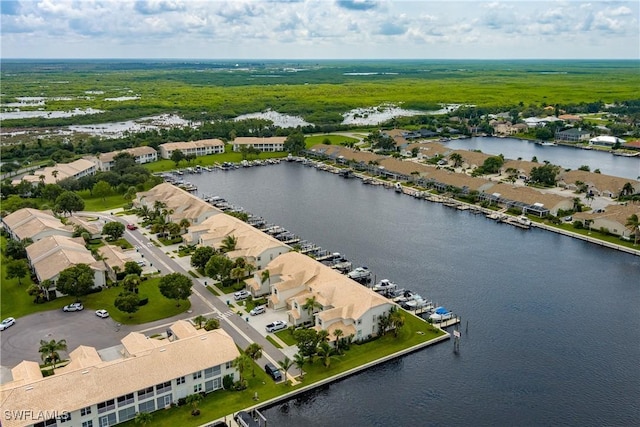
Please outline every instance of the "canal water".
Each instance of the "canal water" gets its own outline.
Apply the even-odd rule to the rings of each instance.
[[[356,265],[367,265],[379,279],[388,278],[462,316],[460,353],[453,354],[453,341],[444,342],[322,388],[265,411],[271,426],[423,426],[427,425],[484,426],[540,426],[544,425],[621,426],[640,424],[640,258],[542,230],[523,230],[430,202],[420,200],[298,164],[285,162],[279,165],[190,175],[188,179],[198,185],[200,194],[218,195],[331,251],[341,252]]]
[[[633,157],[615,156],[609,153],[592,150],[587,150],[566,146],[541,146],[532,141],[511,138],[481,137],[475,137],[467,139],[456,139],[443,143],[452,149],[477,150],[493,155],[503,154],[506,159],[520,159],[529,161],[535,156],[541,164],[546,160],[556,165],[575,170],[585,165],[590,167],[591,172],[599,169],[604,174],[622,177],[636,180],[640,180],[640,157]]]

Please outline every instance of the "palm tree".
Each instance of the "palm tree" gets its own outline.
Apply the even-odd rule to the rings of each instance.
[[[146,426],[146,425],[151,423],[153,417],[151,413],[145,412],[140,412],[138,413],[137,413],[135,418],[134,420],[136,424],[141,424],[142,426]]]
[[[244,382],[244,372],[252,365],[252,361],[250,357],[245,353],[241,353],[233,362],[233,366],[237,369],[239,376],[239,382],[242,383]]]
[[[261,358],[263,353],[263,347],[256,343],[251,343],[245,350],[245,354],[254,362]],[[256,377],[255,376],[255,362],[252,366],[252,376]]]
[[[299,352],[295,354],[293,358],[293,362],[299,370],[301,379],[304,376],[303,367],[306,361],[306,359],[304,355]]]
[[[293,362],[289,357],[285,356],[285,357],[281,362],[280,360],[279,364],[282,368],[284,372],[285,379],[285,381],[287,376],[289,368],[294,364],[294,360]]]
[[[59,174],[59,171],[57,170],[53,170],[51,173],[51,175],[55,178],[53,179],[57,181],[56,179]]]
[[[159,200],[156,200],[154,203],[153,207],[155,216],[160,216],[161,213],[163,209],[167,207],[166,203],[163,202]]]
[[[401,312],[395,307],[389,312],[389,321],[391,325],[394,329],[394,336],[397,337],[400,329],[404,326],[405,319]]]
[[[316,296],[312,296],[312,297],[306,299],[305,303],[300,307],[307,312],[310,317],[313,317],[314,312],[321,310],[323,308],[322,304],[321,304],[317,301]]]
[[[634,192],[634,188],[630,182],[626,182],[628,183],[625,183],[622,189],[620,194],[621,196],[625,196],[632,195]]]
[[[326,341],[322,341],[319,345],[317,349],[317,356],[322,360],[325,367],[327,368],[330,366],[331,358],[334,354],[334,350]]]
[[[237,242],[237,238],[233,235],[229,235],[224,238],[221,243],[220,250],[223,253],[225,253],[233,251],[236,249]]]
[[[625,224],[625,227],[629,229],[634,236],[634,247],[637,243],[638,237],[640,233],[640,222],[637,214],[632,214],[631,216],[627,218],[627,220]]]
[[[194,415],[198,415],[201,413],[198,409],[199,403],[203,400],[203,396],[199,393],[193,393],[195,394],[188,395],[186,398],[185,403],[190,405],[192,406],[192,410],[191,414]]]
[[[207,319],[203,328],[207,331],[215,330],[220,328],[220,321],[216,318],[210,318],[212,319]]]
[[[114,283],[117,287],[118,275],[120,273],[121,269],[122,268],[116,265],[112,269],[114,273],[115,281],[114,279]]]
[[[260,277],[261,277],[261,282],[263,283],[267,280],[270,288],[270,273],[268,269],[264,269],[266,270],[263,270]]]
[[[152,226],[152,232],[157,233],[166,234],[169,228],[169,223],[164,216],[157,216],[154,221],[154,222]]]
[[[174,222],[170,222],[168,225],[167,230],[172,237],[179,235],[182,229],[179,224],[178,224]]]
[[[454,162],[454,168],[456,168],[460,166],[462,164],[463,160],[461,154],[457,153],[452,153],[449,157],[450,160]]]
[[[341,337],[343,336],[344,332],[340,329],[335,329],[333,333],[334,337],[336,338],[336,342],[335,346],[338,353],[339,355],[341,352],[342,346]]]
[[[317,337],[318,342],[328,342],[329,334],[330,333],[326,330],[323,329],[319,331],[318,330]]]
[[[141,282],[141,281],[140,277],[136,274],[127,274],[129,275],[125,276],[122,282],[124,288],[131,292],[136,292]]]
[[[180,219],[179,225],[184,231],[186,233],[191,225],[191,223],[188,219],[184,218],[181,221]]]
[[[202,324],[206,322],[207,320],[207,318],[206,317],[202,315],[197,315],[193,320],[193,322],[197,325],[199,329],[202,328]]]
[[[67,344],[65,339],[59,341],[53,340],[48,341],[44,340],[40,340],[40,346],[39,351],[41,354],[41,358],[44,362],[48,362],[52,363],[54,371],[55,369],[56,362],[61,360],[58,351],[67,351]]]
[[[230,278],[235,279],[237,280],[237,284],[239,284],[240,280],[241,279],[245,277],[246,277],[246,273],[245,268],[241,267],[234,267],[230,272]]]
[[[142,217],[144,219],[148,219],[151,217],[152,213],[148,206],[144,205],[138,209],[138,215]]]

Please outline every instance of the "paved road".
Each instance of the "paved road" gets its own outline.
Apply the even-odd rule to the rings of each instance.
[[[149,335],[164,332],[170,324],[179,319],[188,319],[200,314],[210,317],[218,316],[222,327],[242,349],[254,341],[263,347],[263,358],[258,361],[261,365],[269,361],[275,364],[286,356],[240,316],[236,315],[229,316],[230,308],[218,297],[211,294],[198,280],[194,280],[193,294],[190,298],[192,309],[175,317],[141,325],[119,325],[111,319],[99,319],[91,309],[76,313],[64,313],[60,309],[31,315],[20,318],[14,326],[1,333],[0,338],[1,343],[0,364],[5,368],[15,366],[23,360],[40,361],[38,350],[40,339],[66,339],[70,351],[81,345],[86,345],[101,349],[117,345],[124,336],[133,331],[139,331]],[[125,230],[124,236],[149,263],[153,268],[157,268],[163,275],[172,272],[179,272],[188,276],[187,272],[161,249],[152,244],[147,237],[138,230]],[[127,224],[126,219],[100,213],[87,213],[87,215],[111,221],[117,221]],[[7,375],[5,369],[2,376]]]

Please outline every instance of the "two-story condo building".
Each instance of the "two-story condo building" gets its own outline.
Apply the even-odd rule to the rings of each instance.
[[[121,153],[127,153],[133,156],[136,163],[143,164],[153,162],[158,160],[158,156],[157,152],[153,147],[147,146],[142,146],[140,147],[136,147],[123,150],[99,154],[96,158],[96,163],[99,170],[103,171],[107,171],[111,170],[115,163],[114,158]]]
[[[179,223],[182,219],[187,219],[192,225],[201,224],[205,219],[223,212],[188,192],[168,183],[161,183],[148,191],[138,193],[134,202],[135,207],[147,206],[152,211],[155,207],[156,202],[163,203],[167,212],[167,220],[173,222]]]
[[[206,139],[208,140],[203,140],[183,142],[172,142],[159,145],[160,155],[163,159],[170,159],[172,154],[176,150],[180,150],[185,155],[201,156],[206,155],[224,153],[224,143],[218,139]]]
[[[72,237],[74,233],[73,226],[63,224],[60,219],[54,216],[52,211],[42,211],[30,208],[23,208],[12,213],[1,219],[2,223],[12,239],[17,240],[31,239],[35,243],[45,237],[55,235]]]
[[[313,323],[316,329],[329,331],[329,340],[335,340],[333,332],[339,328],[345,337],[352,336],[357,342],[377,335],[380,316],[387,314],[395,305],[386,298],[307,256],[296,252],[290,252],[279,256],[269,263],[265,269],[269,271],[268,280],[272,291],[268,301],[269,306],[276,310],[288,309],[289,322],[295,326],[307,323]],[[314,311],[313,315],[303,308],[307,300],[314,298],[321,308]],[[261,282],[262,272],[258,271],[253,279]]]
[[[170,338],[162,340],[152,339],[140,333],[134,332],[123,338],[120,354],[113,357],[113,352],[99,353],[94,347],[80,346],[70,353],[70,362],[67,366],[56,369],[55,375],[43,377],[38,362],[24,361],[11,370],[13,380],[0,388],[0,404],[5,414],[28,414],[22,417],[14,416],[3,417],[3,427],[32,427],[95,427],[110,426],[133,419],[140,412],[151,412],[165,408],[193,393],[208,393],[222,388],[222,380],[225,375],[237,376],[237,371],[232,365],[239,352],[231,337],[221,329],[209,331],[195,329],[188,321],[178,321],[170,327]]]
[[[12,181],[12,185],[17,185],[22,181],[26,181],[36,185],[39,183],[50,184],[54,184],[66,178],[73,178],[77,179],[89,175],[94,175],[97,170],[97,166],[93,161],[83,158],[69,163],[46,167],[36,171],[29,175],[26,175],[21,178],[16,179]]]
[[[184,237],[187,243],[197,243],[201,246],[209,246],[218,249],[225,238],[229,236],[235,237],[237,241],[235,250],[225,253],[231,259],[243,258],[258,269],[264,268],[267,264],[278,256],[291,250],[291,247],[269,235],[232,216],[224,214],[210,217],[197,226],[192,226]],[[268,289],[263,292],[254,293],[254,297],[270,293]]]
[[[239,152],[243,146],[248,147],[252,147],[263,152],[275,152],[284,151],[284,144],[286,140],[286,137],[236,137],[232,143],[233,151]]]

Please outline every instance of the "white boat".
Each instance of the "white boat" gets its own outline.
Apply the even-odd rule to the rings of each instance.
[[[382,280],[373,286],[373,290],[377,292],[385,292],[393,290],[397,288],[396,284],[387,279],[382,279]]]
[[[449,311],[444,307],[440,306],[435,309],[433,313],[429,316],[429,319],[434,322],[441,322],[449,320],[453,318],[453,313]]]
[[[403,188],[401,184],[398,181],[394,186],[395,190],[397,193],[401,193],[403,192]]]
[[[370,278],[371,274],[367,267],[357,267],[357,268],[347,274],[347,278],[348,277],[354,280],[366,280]]]
[[[426,300],[419,295],[414,295],[414,297],[408,300],[402,304],[403,308],[410,310],[415,310],[425,308],[432,308],[433,306],[431,302]]]

